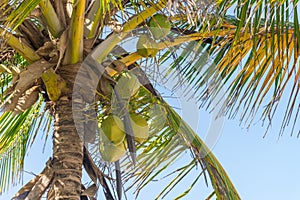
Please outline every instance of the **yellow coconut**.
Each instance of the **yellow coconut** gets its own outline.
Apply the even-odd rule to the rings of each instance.
[[[143,57],[153,57],[157,54],[158,50],[158,44],[148,35],[141,35],[138,40],[137,45],[137,53]]]
[[[152,34],[155,39],[160,39],[168,35],[171,29],[171,24],[166,16],[164,16],[160,14],[156,14],[150,19],[149,24],[150,30]]]
[[[103,134],[114,144],[117,145],[121,144],[125,138],[126,135],[124,131],[124,126],[122,120],[118,117],[113,115],[109,115],[106,119],[104,119],[101,125],[102,133],[99,134],[105,133]]]
[[[135,113],[131,113],[130,116],[131,123],[134,135],[134,139],[139,143],[143,143],[144,142],[148,139],[149,135],[149,128],[146,120],[141,116]]]

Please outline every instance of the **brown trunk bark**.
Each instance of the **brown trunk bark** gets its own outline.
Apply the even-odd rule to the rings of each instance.
[[[48,199],[63,200],[61,199],[76,200],[80,200],[81,188],[82,169],[83,155],[83,145],[81,140],[76,130],[73,119],[72,114],[72,106],[71,101],[67,97],[63,97],[56,103],[55,110],[54,135],[53,138],[53,160],[54,178],[50,189],[48,195]]]

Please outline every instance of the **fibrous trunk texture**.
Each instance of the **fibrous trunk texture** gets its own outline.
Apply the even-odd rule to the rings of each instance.
[[[66,97],[62,97],[55,105],[55,114],[53,146],[53,158],[54,178],[50,189],[48,195],[48,199],[63,200],[61,199],[76,200],[80,200],[81,188],[82,167],[83,157],[83,145],[81,140],[76,130],[73,119],[72,114],[72,107],[71,100]]]

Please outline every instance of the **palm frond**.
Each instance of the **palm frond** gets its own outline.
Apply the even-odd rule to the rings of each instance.
[[[36,7],[40,2],[42,0],[36,0],[20,1],[15,0],[11,1],[7,1],[2,5],[3,9],[4,10],[0,13],[0,17],[3,19],[5,19],[6,25],[6,27],[10,27],[13,30],[15,30],[28,16]]]
[[[22,41],[22,37],[18,37],[2,28],[1,26],[0,29],[0,35],[2,35],[4,40],[0,42],[5,44],[3,45],[6,46],[5,43],[8,45],[24,57],[28,62],[32,62],[37,60],[40,58],[36,53],[26,42]],[[5,50],[3,49],[1,48],[1,50]]]
[[[49,126],[47,125],[50,121],[46,120],[48,114],[44,112],[44,105],[43,100],[41,97],[38,102],[24,112],[16,115],[11,112],[7,112],[1,113],[0,120],[0,164],[1,168],[0,173],[0,191],[6,191],[10,185],[16,184],[21,180],[24,161],[25,156],[28,151],[29,147],[34,140],[38,132],[38,130],[44,126],[46,132]]]
[[[168,104],[152,96],[146,88],[142,87],[139,92],[130,102],[130,112],[137,112],[146,119],[150,125],[150,136],[147,141],[141,144],[137,145],[137,162],[135,166],[128,160],[129,156],[124,158],[121,163],[122,181],[124,184],[125,193],[133,191],[138,196],[143,189],[151,187],[151,183],[157,180],[165,179],[164,186],[160,186],[159,190],[155,191],[156,195],[155,199],[162,199],[169,195],[177,195],[179,199],[185,196],[190,192],[201,177],[210,181],[216,195],[220,199],[240,199],[234,187],[221,165],[197,135],[179,116]],[[180,164],[181,166],[176,165],[181,158],[189,152],[192,154],[185,162]],[[185,181],[190,182],[190,186],[185,184],[186,188],[182,188],[181,182]],[[111,165],[108,171],[108,176],[112,176],[113,169]],[[112,181],[112,187],[114,187],[114,181]],[[180,185],[180,190],[177,186]]]
[[[204,38],[192,43],[181,46],[186,49],[179,53],[178,59],[173,60],[172,70],[178,70],[177,66],[181,66],[180,71],[185,82],[193,86],[195,92],[198,96],[198,100],[204,104],[210,105],[222,88],[226,88],[227,94],[227,99],[221,112],[227,113],[229,117],[234,117],[238,112],[241,115],[240,120],[250,125],[258,112],[262,112],[262,121],[269,121],[268,129],[271,124],[272,119],[283,96],[288,96],[285,115],[283,118],[281,133],[290,124],[292,132],[299,132],[297,125],[299,121],[298,117],[299,109],[299,73],[300,69],[299,64],[299,26],[297,9],[300,8],[296,2],[290,3],[287,1],[265,3],[261,1],[256,4],[252,4],[249,1],[238,4],[236,11],[236,16],[227,16],[216,26],[203,33]],[[171,52],[164,54],[164,60],[170,59]],[[207,38],[211,38],[207,44]],[[205,30],[200,27],[199,30]]]
[[[70,27],[69,32],[69,43],[67,47],[66,48],[66,54],[65,61],[63,61],[67,64],[74,64],[83,60],[83,34],[84,28],[83,30],[84,24],[84,17],[85,5],[85,1],[79,1],[74,7],[72,14]]]
[[[24,164],[24,159],[29,147],[34,141],[39,129],[43,127],[45,131],[49,131],[50,126],[47,125],[52,122],[50,121],[48,113],[44,111],[45,107],[45,104],[41,95],[37,102],[35,98],[30,97],[23,100],[21,96],[22,102],[18,102],[13,112],[5,112],[1,111],[0,116],[0,184],[0,192],[6,190],[13,184],[17,184],[22,176],[22,171]],[[9,49],[2,48],[1,57],[1,67],[2,69],[0,77],[0,88],[1,104],[8,100],[8,91],[11,90],[11,86],[15,79],[19,77],[22,71],[28,67],[28,62],[20,55],[14,51],[10,56],[9,52],[10,48],[6,47]],[[37,96],[38,99],[38,91],[35,91]]]

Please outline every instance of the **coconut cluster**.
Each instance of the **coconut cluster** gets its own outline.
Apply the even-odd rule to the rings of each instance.
[[[128,147],[127,145],[125,128],[122,119],[115,115],[110,114],[99,124],[101,128],[99,132],[100,136],[100,147],[99,149],[103,160],[110,162],[114,162],[122,158],[126,153]],[[136,95],[140,87],[140,84],[136,76],[128,72],[122,74],[116,86],[119,90],[121,98],[124,99],[130,98],[132,96]],[[148,139],[149,135],[149,127],[147,121],[140,115],[133,112],[129,114],[130,116],[130,121],[134,136],[134,140],[138,143],[143,143]]]
[[[127,150],[126,134],[122,120],[118,117],[113,115],[109,115],[106,119],[104,119],[101,125],[100,142],[101,140],[100,151],[101,155],[104,160],[110,162],[114,162],[122,158],[125,154]],[[148,139],[149,135],[149,128],[146,120],[138,114],[132,113],[130,116],[131,125],[133,130],[134,136],[134,140],[138,143],[142,143]]]

